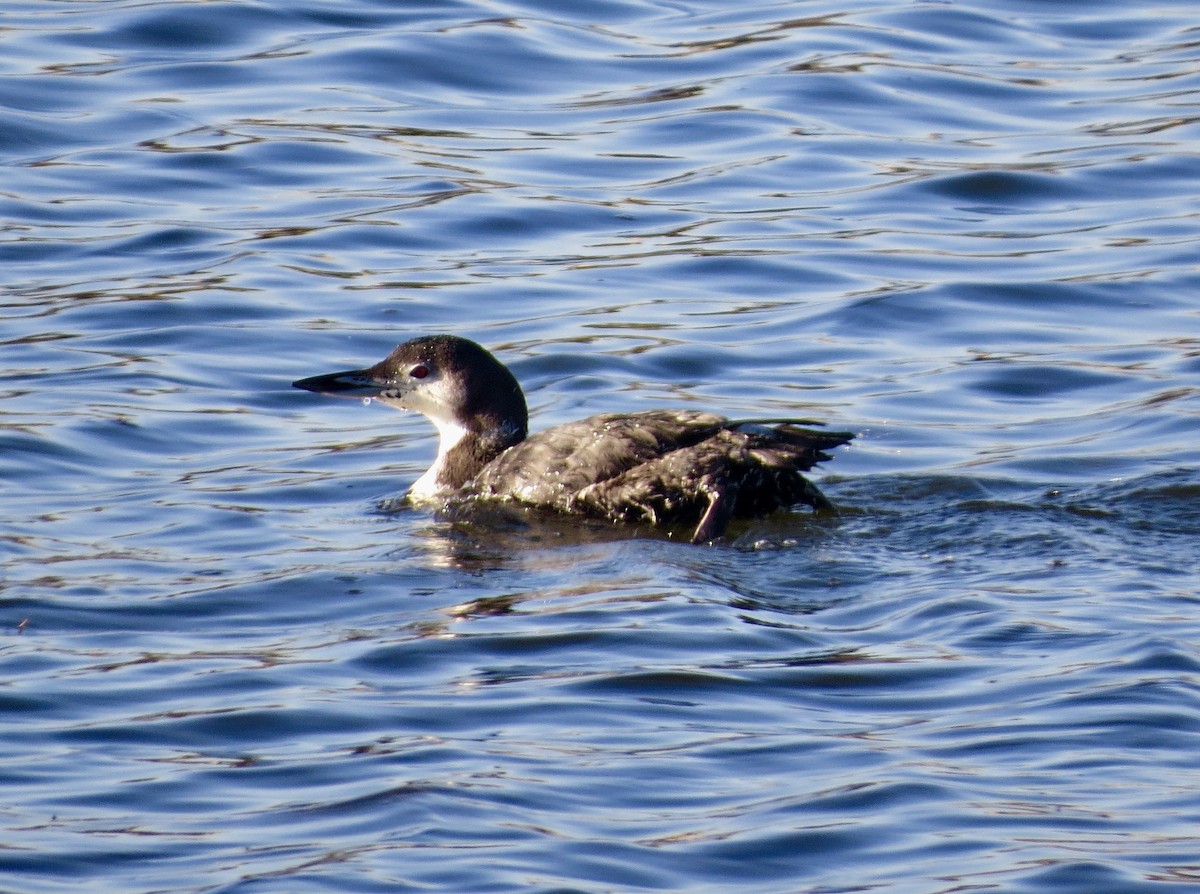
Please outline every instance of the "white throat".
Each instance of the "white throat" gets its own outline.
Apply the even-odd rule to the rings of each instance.
[[[438,480],[446,462],[447,455],[463,438],[467,434],[467,430],[452,420],[443,420],[427,417],[437,427],[439,434],[439,443],[438,454],[430,468],[415,481],[409,493],[409,498],[415,502],[433,501],[444,495],[448,489],[439,484]]]

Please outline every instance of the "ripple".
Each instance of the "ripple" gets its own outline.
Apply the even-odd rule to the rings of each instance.
[[[0,136],[10,161],[0,206],[7,380],[0,392],[0,464],[5,478],[0,613],[4,870],[16,888],[123,885],[129,891],[434,889],[459,891],[620,889],[1141,891],[1194,882],[1197,486],[1195,293],[1194,10],[1176,1],[1143,13],[1113,4],[723,6],[635,2],[583,5],[163,3],[16,5],[8,15]],[[708,549],[557,518],[437,516],[396,499],[433,457],[433,430],[421,419],[352,403],[303,403],[288,381],[380,357],[402,338],[424,331],[455,331],[492,345],[526,385],[536,427],[618,408],[705,405],[733,414],[804,414],[861,433],[819,476],[837,516],[779,513]]]

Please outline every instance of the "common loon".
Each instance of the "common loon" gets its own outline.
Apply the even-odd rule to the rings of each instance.
[[[688,526],[693,544],[720,538],[731,518],[760,516],[801,502],[816,510],[833,508],[816,486],[800,474],[829,457],[824,451],[850,442],[854,433],[817,431],[797,426],[817,424],[806,420],[771,419],[731,420],[715,414],[685,409],[602,414],[527,435],[528,412],[523,392],[513,374],[482,346],[459,336],[438,335],[415,338],[398,346],[387,358],[371,367],[311,377],[294,382],[294,387],[328,395],[369,398],[424,414],[439,430],[439,449],[435,462],[414,484],[408,497],[415,502],[466,499],[496,500],[625,522],[644,522],[668,528]]]

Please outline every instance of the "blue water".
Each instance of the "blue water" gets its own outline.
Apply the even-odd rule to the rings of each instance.
[[[1200,189],[1200,33],[1193,2],[762,3],[670,2],[104,2],[16,0],[0,15],[0,345],[0,890],[15,892],[753,892],[1200,892]],[[841,511],[834,519],[787,513],[743,526],[712,548],[571,524],[494,525],[392,506],[433,457],[434,432],[421,417],[293,391],[292,379],[378,361],[396,342],[426,332],[457,332],[491,346],[526,386],[535,428],[609,410],[690,405],[737,415],[803,415],[860,435],[816,476]]]

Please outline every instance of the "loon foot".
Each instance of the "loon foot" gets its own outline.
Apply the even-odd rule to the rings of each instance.
[[[735,508],[737,488],[729,485],[722,487],[710,481],[703,481],[700,487],[701,492],[708,499],[708,504],[691,538],[693,544],[707,543],[721,536],[726,528]]]

